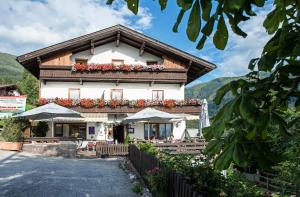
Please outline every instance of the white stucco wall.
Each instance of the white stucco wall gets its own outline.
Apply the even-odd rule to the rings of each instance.
[[[111,95],[111,89],[123,89],[123,99],[133,100],[138,99],[152,99],[152,90],[164,90],[164,99],[173,99],[180,100],[184,99],[184,87],[179,84],[154,84],[151,86],[147,83],[120,83],[117,87],[115,83],[95,82],[84,82],[83,85],[80,85],[79,82],[53,82],[49,81],[45,84],[42,83],[40,88],[41,98],[68,98],[68,88],[76,88],[80,89],[80,98],[91,98],[95,99],[97,98],[101,98],[103,94],[105,99],[109,100]]]
[[[87,139],[100,140],[105,140],[106,138],[105,134],[106,135],[104,123],[100,123],[101,122],[97,123],[87,123],[87,133],[86,131],[87,135],[86,137]],[[93,135],[89,135],[89,127],[95,127],[95,134]]]
[[[153,55],[146,52],[141,56],[139,54],[139,49],[133,47],[124,43],[120,43],[120,44],[117,48],[115,42],[112,42],[95,48],[94,51],[94,55],[91,55],[90,50],[83,51],[72,55],[71,59],[74,63],[76,58],[88,59],[88,63],[111,63],[113,58],[114,59],[119,59],[124,60],[125,65],[126,64],[140,64],[145,65],[147,60],[148,61],[158,61],[158,63],[162,63],[163,62],[162,58]]]

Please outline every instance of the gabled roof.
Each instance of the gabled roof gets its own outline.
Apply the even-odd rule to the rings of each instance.
[[[38,65],[39,59],[47,58],[64,51],[68,51],[77,52],[90,49],[92,44],[96,47],[110,42],[116,41],[123,42],[137,48],[143,47],[143,50],[149,53],[159,56],[167,56],[179,61],[185,64],[189,67],[188,74],[188,82],[190,82],[210,71],[216,68],[216,65],[207,61],[166,44],[142,34],[124,26],[120,25],[116,25],[111,27],[75,38],[66,41],[47,47],[22,55],[17,57],[17,61],[20,63],[33,74],[37,77],[39,76],[39,69]]]

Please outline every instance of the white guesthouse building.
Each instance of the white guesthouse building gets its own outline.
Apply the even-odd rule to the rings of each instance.
[[[52,124],[49,124],[49,131],[46,136],[53,137],[75,137],[90,140],[106,140],[109,135],[119,142],[123,142],[126,136],[139,139],[148,139],[147,125],[143,122],[128,124],[123,124],[122,119],[147,107],[152,107],[159,110],[185,117],[189,115],[199,115],[201,107],[201,101],[195,99],[185,100],[184,95],[184,86],[197,78],[214,69],[215,65],[132,30],[120,25],[118,25],[79,37],[16,57],[18,61],[35,76],[40,80],[39,101],[41,105],[51,102],[70,108],[81,113],[83,118],[72,119],[68,118],[58,118],[54,120],[54,133],[50,132]],[[150,138],[163,139],[173,135],[175,139],[180,139],[186,127],[184,119],[182,121],[162,122],[150,122]]]

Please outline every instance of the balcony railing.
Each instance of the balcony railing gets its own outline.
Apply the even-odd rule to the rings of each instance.
[[[172,100],[174,99],[156,100],[148,100],[144,99],[130,100],[114,100],[92,99],[78,99],[78,100],[63,98],[55,98],[51,99],[41,98],[38,100],[39,105],[44,105],[48,103],[53,102],[59,105],[73,109],[80,112],[103,113],[107,112],[118,113],[134,113],[144,108],[148,107],[152,107],[162,111],[165,111],[171,113],[200,113],[200,107],[202,104],[202,100],[198,99]]]

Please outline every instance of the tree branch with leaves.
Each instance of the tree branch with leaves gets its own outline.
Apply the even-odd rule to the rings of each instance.
[[[272,152],[271,145],[268,141],[271,134],[278,133],[287,139],[293,135],[290,130],[296,122],[300,120],[299,116],[285,118],[285,112],[290,109],[299,113],[300,105],[300,25],[300,0],[275,0],[273,9],[267,16],[263,24],[266,30],[272,37],[266,44],[260,57],[252,59],[249,64],[249,73],[245,78],[230,82],[217,91],[215,103],[220,104],[224,96],[230,91],[235,97],[225,104],[214,118],[212,125],[204,130],[204,134],[209,143],[205,152],[214,159],[215,169],[226,169],[232,163],[242,167],[248,166],[255,161],[262,168],[268,168],[272,163],[276,163],[276,152]],[[266,0],[176,0],[180,11],[172,31],[177,32],[185,14],[189,14],[186,32],[188,39],[197,43],[196,47],[202,50],[207,39],[211,37],[216,48],[222,50],[226,47],[229,38],[228,25],[235,34],[244,37],[248,35],[240,27],[241,23],[250,19],[256,15],[252,8],[257,7],[264,8]],[[134,14],[138,14],[139,0],[127,0],[127,6]],[[162,11],[166,9],[168,0],[158,0]],[[107,4],[112,4],[114,0],[108,0]]]

